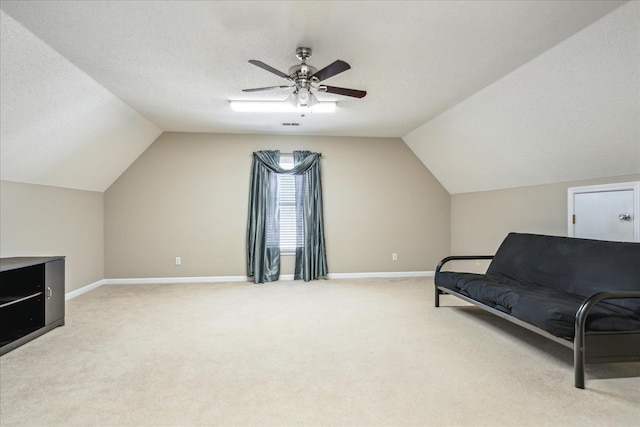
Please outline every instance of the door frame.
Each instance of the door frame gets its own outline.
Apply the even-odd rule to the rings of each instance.
[[[574,205],[574,200],[575,194],[615,191],[620,191],[633,190],[633,220],[632,220],[634,232],[633,236],[634,242],[640,242],[640,181],[628,182],[597,185],[577,187],[572,187],[568,188],[568,213],[567,217],[568,231],[568,237],[575,237],[575,228],[573,223]]]

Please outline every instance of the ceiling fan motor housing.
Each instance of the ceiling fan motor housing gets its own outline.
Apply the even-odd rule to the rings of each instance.
[[[317,72],[317,70],[315,67],[302,63],[304,64],[296,65],[290,67],[289,72],[291,79],[295,82],[298,87],[310,87],[312,80],[311,76]]]
[[[318,71],[316,67],[306,64],[306,60],[312,55],[312,49],[307,47],[298,47],[296,50],[296,57],[302,61],[302,64],[296,65],[289,68],[289,75],[296,85],[296,89],[305,88],[311,88],[312,79],[311,76]]]

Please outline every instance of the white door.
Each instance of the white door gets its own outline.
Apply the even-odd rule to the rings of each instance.
[[[569,214],[570,218],[569,235],[575,237],[604,240],[633,242],[638,241],[638,232],[637,183],[625,183],[605,186],[577,187],[569,189]]]

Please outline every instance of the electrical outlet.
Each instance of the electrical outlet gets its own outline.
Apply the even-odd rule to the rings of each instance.
[[[392,253],[392,259],[393,261],[397,261],[398,258],[397,253]]]
[[[176,257],[175,260],[175,265],[177,266],[181,265],[181,257]]]

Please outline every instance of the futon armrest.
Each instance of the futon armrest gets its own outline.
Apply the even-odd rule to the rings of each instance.
[[[586,299],[579,308],[576,313],[575,328],[576,337],[580,332],[584,333],[586,322],[586,318],[593,307],[600,302],[604,300],[611,299],[634,298],[640,298],[640,291],[609,291],[605,292],[601,292],[594,294]]]
[[[574,365],[575,387],[584,389],[585,365],[586,361],[585,357],[586,353],[585,349],[586,331],[586,320],[589,313],[594,306],[600,302],[607,299],[636,298],[640,298],[640,291],[610,291],[606,292],[601,292],[594,294],[586,299],[577,311],[575,319],[574,343]]]
[[[494,255],[472,255],[468,256],[450,256],[443,259],[440,262],[437,266],[435,272],[438,273],[445,264],[450,261],[457,260],[486,260],[493,259]]]

